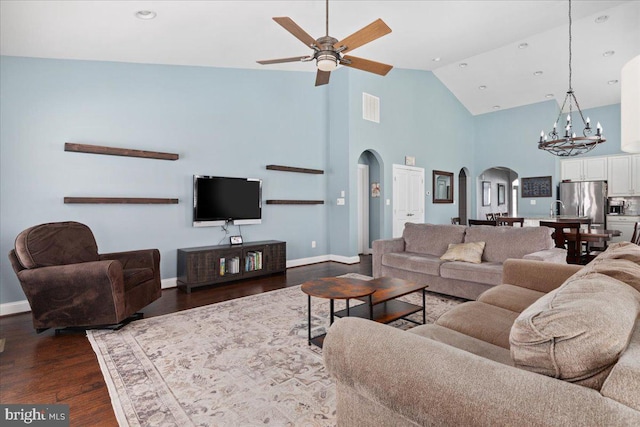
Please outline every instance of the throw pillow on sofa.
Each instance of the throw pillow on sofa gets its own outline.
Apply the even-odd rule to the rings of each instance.
[[[470,242],[472,243],[449,244],[446,252],[440,258],[441,260],[450,261],[460,261],[478,264],[482,263],[482,256],[485,246],[485,242]]]
[[[588,274],[572,276],[557,289],[543,296],[520,314],[514,323],[510,332],[510,350],[515,366],[538,373],[575,383],[599,390],[621,353],[626,349],[640,309],[640,293],[627,284],[603,274],[593,272]]]

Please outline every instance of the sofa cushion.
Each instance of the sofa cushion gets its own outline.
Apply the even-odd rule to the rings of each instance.
[[[24,268],[33,268],[89,262],[99,260],[97,245],[92,232],[86,225],[76,222],[60,222],[37,225],[29,228],[21,232],[17,237],[15,243],[15,254]]]
[[[621,356],[602,386],[601,391],[603,396],[613,399],[640,412],[640,385],[640,319],[637,320],[631,339],[627,348]]]
[[[508,258],[522,258],[527,254],[538,251],[553,248],[554,244],[551,235],[553,230],[547,227],[468,227],[465,235],[464,242],[477,242],[484,241],[486,245],[484,251],[482,260],[489,262],[503,262]]]
[[[520,313],[540,298],[545,295],[545,293],[521,287],[508,284],[501,284],[490,289],[481,294],[477,301],[507,309],[511,311]]]
[[[619,242],[609,245],[607,250],[599,254],[594,260],[612,259],[623,259],[631,261],[635,263],[640,263],[640,248],[639,246],[629,242]]]
[[[439,258],[446,261],[457,261],[468,262],[478,264],[482,263],[482,254],[484,250],[485,242],[472,242],[468,243],[449,244],[447,251]]]
[[[543,296],[520,314],[514,324],[510,334],[511,354],[516,366],[538,373],[597,389],[601,387],[604,380],[622,352],[626,348],[640,309],[640,293],[624,283],[605,275],[593,272],[586,275],[572,276],[557,289]]]
[[[461,333],[481,340],[504,348],[509,350],[509,334],[514,321],[518,317],[518,313],[502,308],[476,301],[470,301],[458,305],[446,312],[436,320],[435,324],[457,331]]]
[[[440,275],[440,265],[445,262],[435,256],[406,252],[402,252],[400,253],[387,253],[382,256],[382,265],[399,269],[436,276]]]
[[[433,255],[438,257],[445,253],[450,243],[463,243],[466,226],[458,225],[443,225],[406,223],[403,233],[403,237],[405,241],[405,251]]]
[[[440,276],[447,279],[453,279],[471,282],[493,285],[497,285],[502,283],[503,265],[500,263],[484,262],[480,264],[475,264],[457,261],[445,262],[440,266]]]
[[[408,332],[446,344],[479,356],[488,359],[511,366],[513,365],[509,350],[504,348],[461,333],[451,329],[435,324],[422,325],[409,329]]]

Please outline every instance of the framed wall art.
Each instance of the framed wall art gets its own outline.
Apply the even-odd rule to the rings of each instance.
[[[552,197],[552,176],[545,176],[543,177],[538,177],[522,178],[521,183],[521,197],[525,198],[528,197]]]

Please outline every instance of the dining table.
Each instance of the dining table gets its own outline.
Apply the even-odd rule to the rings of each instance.
[[[563,231],[564,237],[567,242],[567,263],[584,264],[595,257],[589,253],[582,253],[582,244],[583,242],[587,243],[587,248],[589,243],[605,243],[613,237],[620,236],[621,234],[620,230],[610,229],[588,228],[590,229],[581,229],[579,234],[572,230]]]

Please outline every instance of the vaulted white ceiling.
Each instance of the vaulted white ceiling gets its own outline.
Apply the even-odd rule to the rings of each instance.
[[[314,63],[289,63],[265,66],[257,64],[255,60],[307,55],[312,52],[270,18],[277,16],[288,16],[315,38],[325,34],[325,2],[321,0],[258,1],[57,1],[1,0],[0,5],[0,51],[1,55],[204,66],[309,71],[309,86],[314,85]],[[568,87],[568,0],[473,1],[369,1],[331,0],[329,7],[329,34],[340,40],[380,17],[392,28],[392,33],[355,50],[354,55],[404,68],[432,71],[474,115],[538,102],[553,98],[561,102]],[[573,0],[573,87],[582,109],[620,103],[620,70],[625,63],[640,53],[640,1],[599,1]],[[152,20],[140,20],[134,16],[138,10],[152,10],[158,15]],[[595,21],[602,16],[608,17],[602,24]]]

